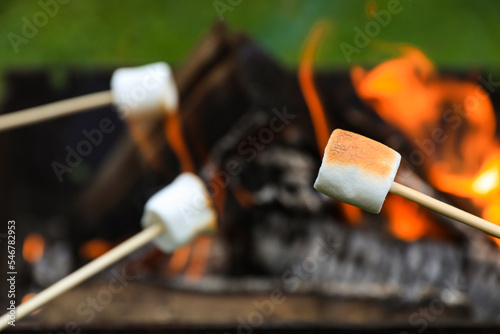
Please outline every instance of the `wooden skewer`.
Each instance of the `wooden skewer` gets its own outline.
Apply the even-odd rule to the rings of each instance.
[[[434,211],[449,217],[463,223],[481,230],[488,234],[498,238],[500,238],[500,226],[473,215],[469,213],[447,204],[415,190],[407,187],[396,182],[393,182],[389,192],[400,196],[416,203]]]
[[[95,108],[112,104],[113,100],[111,91],[104,91],[73,98],[27,109],[22,110],[5,114],[0,116],[0,131],[8,130],[22,126],[44,121],[61,116],[72,114]]]
[[[150,226],[122,243],[98,258],[87,264],[54,284],[41,292],[34,297],[16,308],[16,321],[30,314],[58,296],[65,292],[126,256],[155,238],[161,234],[164,228],[163,224],[156,224]],[[10,320],[8,312],[0,318],[0,331],[9,326],[8,323]]]

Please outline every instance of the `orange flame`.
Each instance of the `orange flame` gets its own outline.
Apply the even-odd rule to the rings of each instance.
[[[200,236],[189,245],[186,245],[177,249],[172,255],[165,270],[165,275],[170,276],[181,274],[184,270],[185,277],[194,282],[200,279],[206,270],[208,258],[213,241],[213,238],[209,236]]]
[[[318,47],[320,41],[326,27],[324,23],[320,23],[314,27],[312,32],[306,42],[301,58],[299,66],[299,83],[311,116],[319,152],[321,156],[322,156],[329,139],[331,131],[328,125],[325,111],[323,107],[314,82],[313,71],[314,56]]]
[[[352,82],[359,96],[378,113],[381,118],[398,128],[409,137],[425,156],[424,166],[427,171],[430,183],[439,190],[460,197],[468,199],[478,208],[484,218],[500,225],[500,143],[495,136],[496,119],[493,106],[486,93],[481,87],[472,83],[439,77],[429,59],[420,51],[414,48],[405,47],[401,57],[384,62],[370,71],[355,66],[351,72]],[[423,236],[426,232],[422,222],[415,223],[412,231],[408,232],[405,228],[398,226],[413,218],[406,214],[397,224],[395,214],[405,214],[399,209],[392,208],[393,204],[388,203],[387,210],[390,217],[392,232],[402,238],[414,238]],[[412,213],[415,219],[419,216]],[[500,240],[495,240],[500,246]]]
[[[182,127],[182,123],[180,117],[178,113],[174,113],[169,115],[166,120],[165,125],[165,132],[167,140],[178,159],[181,166],[181,170],[185,172],[195,172],[194,164],[191,157],[190,153],[186,145],[184,138]]]
[[[167,266],[165,274],[168,276],[172,276],[177,275],[183,271],[186,266],[188,262],[192,247],[189,245],[185,245],[175,250],[170,259]]]
[[[299,84],[310,114],[316,139],[319,155],[323,156],[325,148],[328,142],[331,132],[324,108],[315,85],[313,73],[314,57],[322,37],[326,28],[326,23],[319,23],[313,29],[310,35],[306,41],[299,65]],[[357,224],[361,221],[362,213],[360,209],[345,203],[340,203],[340,207],[346,220],[353,224]]]
[[[425,236],[430,236],[435,238],[444,239],[447,237],[445,230],[441,228],[432,221],[428,215],[426,210],[417,204],[395,195],[389,194],[385,202],[383,213],[388,216],[389,228],[392,234],[405,241],[415,241]]]
[[[186,271],[186,275],[190,280],[195,281],[199,280],[205,272],[210,251],[213,242],[213,238],[209,236],[200,236],[195,240],[193,245],[192,256],[190,263]]]
[[[112,243],[108,241],[100,239],[94,239],[89,241],[88,241],[81,245],[79,249],[79,254],[83,259],[87,260],[91,260],[96,258],[102,255],[108,251],[113,247]]]
[[[34,263],[40,260],[43,256],[44,248],[45,243],[43,237],[38,234],[29,234],[25,239],[23,245],[22,251],[23,257],[28,263]]]

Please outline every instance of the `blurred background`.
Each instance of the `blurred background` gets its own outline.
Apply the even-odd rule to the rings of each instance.
[[[2,51],[0,70],[16,67],[78,65],[83,67],[114,66],[125,63],[145,63],[165,59],[175,64],[181,61],[214,23],[222,21],[233,31],[243,31],[290,68],[297,65],[302,44],[314,23],[322,19],[331,25],[317,55],[317,65],[345,69],[349,67],[339,46],[341,42],[353,43],[355,26],[363,29],[371,19],[370,9],[387,9],[387,1],[316,1],[312,2],[295,0],[269,1],[234,1],[234,5],[224,1],[151,1],[143,3],[131,0],[89,1],[70,1],[61,5],[58,13],[52,17],[27,44],[20,44],[19,52],[15,53],[8,38],[2,38],[0,46]],[[498,68],[498,57],[500,46],[497,42],[496,24],[500,6],[494,1],[475,2],[464,0],[427,1],[423,0],[400,0],[401,13],[392,16],[391,20],[361,53],[352,55],[353,61],[374,65],[387,56],[387,43],[408,43],[417,46],[439,67],[456,68],[476,66],[487,69]],[[41,7],[37,1],[3,1],[0,5],[2,25],[2,35],[6,36],[11,32],[22,36],[23,16],[32,21],[32,17]]]

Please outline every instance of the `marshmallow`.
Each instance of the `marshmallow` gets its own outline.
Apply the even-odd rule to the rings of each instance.
[[[336,199],[358,207],[368,212],[379,213],[393,182],[400,163],[401,157],[399,153],[380,143],[360,135],[347,131],[336,129],[332,134],[326,147],[322,163],[314,187],[321,192]]]
[[[121,115],[125,116],[139,114],[145,114],[150,115],[166,113],[173,113],[177,110],[178,104],[178,93],[171,69],[165,62],[159,62],[143,66],[131,68],[121,68],[114,71],[111,80],[111,89],[114,103]]]
[[[188,243],[203,233],[213,233],[216,229],[216,223],[217,215],[212,206],[212,203],[204,184],[200,178],[190,173],[184,173],[179,176],[170,184],[151,197],[147,202],[145,206],[145,211],[141,222],[144,229],[153,224],[162,224],[164,228],[163,232],[153,242],[158,248],[166,252],[171,252],[177,248]]]

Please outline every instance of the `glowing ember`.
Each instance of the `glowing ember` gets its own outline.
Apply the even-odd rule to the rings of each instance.
[[[165,133],[167,141],[179,160],[181,166],[181,170],[185,172],[195,172],[195,169],[193,161],[184,138],[181,119],[178,113],[170,114],[166,119],[165,124]]]
[[[368,72],[357,66],[351,70],[351,77],[357,93],[365,102],[374,108],[385,121],[399,128],[411,138],[419,139],[423,137],[427,126],[436,124],[440,116],[441,91],[434,81],[434,67],[421,51],[407,47],[401,49],[403,53],[401,57],[384,62]]]
[[[242,207],[247,209],[251,208],[254,202],[253,200],[253,196],[251,192],[242,186],[241,185],[239,186],[235,186],[233,190],[233,194],[238,202]]]
[[[26,302],[36,296],[36,293],[29,293],[25,295],[22,299],[21,304],[25,303]],[[37,310],[31,313],[31,315],[33,315],[38,313],[42,310],[40,309]]]
[[[38,234],[29,234],[25,239],[23,245],[22,251],[23,257],[25,261],[32,264],[36,262],[42,258],[44,250],[44,241],[43,237]]]
[[[185,246],[178,248],[172,255],[168,263],[165,274],[168,276],[178,275],[184,270],[188,262],[192,247],[189,245],[185,245]]]
[[[94,239],[89,241],[88,241],[81,245],[79,250],[79,254],[83,259],[87,260],[91,260],[96,258],[102,255],[108,251],[113,247],[112,243],[108,241],[99,239]]]
[[[190,263],[186,271],[186,276],[192,281],[196,281],[200,279],[206,270],[207,262],[211,247],[213,242],[213,238],[209,236],[200,236],[194,241],[193,248],[193,252]]]

